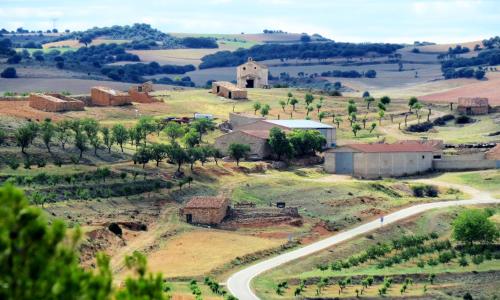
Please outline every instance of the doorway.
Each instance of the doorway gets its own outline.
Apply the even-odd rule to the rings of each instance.
[[[232,99],[232,93],[230,90],[228,93],[228,98],[231,99]]]
[[[192,214],[186,214],[186,222],[188,223],[192,223]]]
[[[254,79],[247,79],[246,82],[246,88],[254,88]]]
[[[220,90],[220,86],[217,86],[216,89],[216,93],[219,94]]]

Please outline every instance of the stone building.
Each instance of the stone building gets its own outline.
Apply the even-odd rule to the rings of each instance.
[[[237,86],[240,88],[264,88],[268,87],[268,80],[269,72],[268,67],[262,64],[255,62],[252,58],[248,58],[247,62],[237,67]]]
[[[97,87],[92,87],[91,92],[91,104],[97,106],[117,106],[131,104],[131,99],[128,93],[123,92],[119,91],[106,87],[99,86]]]
[[[265,120],[265,118],[257,115],[251,114],[238,113],[234,112],[230,112],[229,115],[229,122],[234,130],[242,126],[247,125],[258,122],[259,121]]]
[[[230,99],[240,100],[241,99],[247,99],[247,91],[244,89],[236,86],[230,82],[224,81],[216,81],[212,83],[212,93],[215,95],[221,96]]]
[[[204,196],[197,196],[190,199],[183,208],[180,209],[180,214],[184,219],[188,223],[198,224],[215,225],[220,224],[224,218],[228,215],[230,207],[229,199],[225,197],[218,196],[214,197]]]
[[[217,138],[215,142],[214,147],[220,150],[224,155],[228,155],[228,150],[230,145],[234,143],[246,144],[249,145],[250,149],[248,156],[249,159],[259,160],[267,157],[271,154],[271,150],[268,143],[269,135],[269,130],[237,130],[232,132],[228,133]]]
[[[489,103],[488,98],[481,98],[477,97],[473,98],[468,98],[462,97],[458,99],[458,103],[457,110],[460,114],[473,115],[479,115],[488,114],[489,112]]]
[[[142,84],[138,85],[131,86],[128,92],[132,102],[143,103],[148,103],[159,102],[154,97],[149,94],[149,93],[153,91],[153,86],[152,82],[149,82],[149,81]]]
[[[49,112],[53,112],[74,111],[84,110],[84,102],[76,99],[65,96],[60,94],[52,93],[45,94],[39,93],[32,93],[29,97],[29,106],[36,109]]]
[[[330,173],[351,175],[357,177],[371,179],[385,177],[394,177],[425,173],[433,169],[433,159],[436,149],[430,145],[415,143],[413,144],[410,143],[406,144],[352,144],[329,150],[324,155],[325,159],[324,166],[325,171]]]

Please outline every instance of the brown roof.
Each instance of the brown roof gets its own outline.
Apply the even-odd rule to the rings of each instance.
[[[500,160],[500,144],[496,144],[496,146],[491,149],[490,150],[486,152],[486,158],[490,160]]]
[[[406,144],[350,144],[345,146],[360,152],[372,153],[385,152],[389,153],[406,152],[432,152],[436,149],[430,145],[414,143],[410,143]]]
[[[458,106],[473,107],[478,107],[487,106],[489,105],[488,98],[473,97],[471,98],[465,97],[461,97],[459,98],[458,99]]]
[[[402,140],[395,143],[400,144],[420,144],[429,145],[433,147],[437,150],[440,150],[444,148],[444,144],[443,140],[429,139],[431,140]]]
[[[223,197],[195,196],[190,199],[185,206],[185,208],[222,208],[227,199]]]
[[[227,81],[215,81],[211,83],[213,84],[212,85],[223,87],[231,91],[244,91],[246,90],[238,87],[232,83]]]
[[[252,136],[263,139],[269,139],[269,135],[270,131],[268,130],[241,130],[241,132],[245,133]]]

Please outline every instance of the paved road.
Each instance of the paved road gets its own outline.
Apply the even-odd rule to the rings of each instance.
[[[380,228],[381,224],[379,219],[377,219],[354,228],[335,235],[290,252],[285,253],[267,260],[261,262],[239,271],[231,276],[227,281],[227,287],[231,294],[232,294],[240,300],[259,300],[250,287],[251,280],[262,273],[294,260],[311,254],[358,236]],[[450,184],[445,184],[432,181],[426,181],[438,185],[444,185],[456,187],[471,194],[473,199],[467,200],[448,201],[420,204],[408,207],[384,216],[384,226],[424,212],[431,209],[462,205],[487,204],[500,203],[500,199],[495,199],[488,193],[476,190],[470,187]]]

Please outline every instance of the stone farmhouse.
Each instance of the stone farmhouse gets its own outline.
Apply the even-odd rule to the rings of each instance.
[[[38,110],[50,112],[76,111],[83,110],[85,105],[82,101],[69,97],[60,94],[52,93],[45,94],[39,93],[32,93],[29,97],[29,106]]]
[[[268,67],[262,64],[255,62],[252,58],[248,58],[247,62],[237,67],[237,88],[264,88],[268,87],[268,81],[269,71]]]
[[[106,87],[99,86],[91,88],[91,104],[97,106],[119,106],[124,105],[131,104],[131,99],[128,93],[120,91]]]
[[[224,218],[228,215],[230,207],[230,203],[228,198],[220,196],[213,197],[205,196],[197,196],[190,199],[183,208],[181,208],[179,213],[184,219],[188,223],[196,224],[215,225],[220,224]]]
[[[219,137],[215,140],[215,147],[220,150],[223,154],[227,154],[230,144],[237,143],[248,144],[251,150],[249,156],[250,159],[262,159],[268,157],[271,153],[268,141],[271,128],[277,127],[288,133],[294,129],[311,130],[317,130],[324,136],[327,141],[327,149],[336,145],[336,130],[333,126],[309,120],[263,120],[260,118],[239,114],[232,114],[230,118],[234,131]]]
[[[230,112],[229,115],[229,122],[234,130],[242,126],[254,123],[260,121],[265,120],[265,118],[257,115],[249,114],[234,112]]]
[[[385,177],[394,177],[411,175],[424,173],[433,170],[433,160],[437,150],[431,145],[423,143],[402,143],[398,144],[353,144],[347,145],[326,151],[324,155],[325,160],[324,165],[325,172],[331,173],[351,175],[356,177],[370,179]]]
[[[247,91],[243,88],[238,87],[231,83],[232,82],[222,81],[216,81],[212,83],[212,94],[224,97],[228,99],[233,99],[238,100],[243,99],[247,99]]]
[[[471,115],[479,115],[488,114],[489,112],[489,103],[488,98],[481,98],[477,97],[473,98],[466,98],[462,97],[458,99],[458,105],[457,110],[460,114]]]
[[[153,91],[153,86],[152,82],[149,82],[149,81],[142,84],[138,85],[131,86],[128,91],[130,97],[132,102],[143,103],[148,103],[159,102],[154,97],[149,94],[149,93]]]

